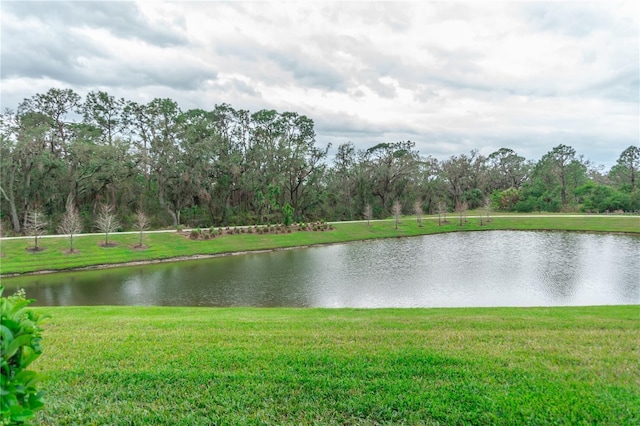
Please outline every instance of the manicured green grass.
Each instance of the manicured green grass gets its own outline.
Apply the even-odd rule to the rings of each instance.
[[[42,387],[48,392],[46,409],[38,415],[37,424],[48,425],[371,424],[499,424],[633,425],[640,424],[640,309],[636,306],[603,307],[444,309],[394,309],[370,310],[126,307],[93,307],[36,308],[53,316],[45,325],[43,354],[33,367],[49,377]]]
[[[205,241],[193,241],[176,233],[148,233],[143,237],[148,249],[140,250],[132,248],[138,241],[138,236],[129,234],[112,234],[109,240],[118,243],[117,247],[104,248],[98,244],[104,240],[104,236],[81,236],[75,238],[74,247],[80,253],[68,254],[69,244],[68,238],[42,238],[39,245],[46,249],[40,252],[31,252],[26,249],[34,244],[32,239],[1,241],[0,274],[25,273],[44,270],[58,270],[137,261],[147,261],[197,255],[207,255],[252,250],[258,250],[352,241],[365,239],[410,236],[443,232],[511,229],[534,230],[562,230],[640,233],[640,216],[591,216],[569,217],[560,215],[549,217],[523,215],[516,217],[493,216],[491,221],[480,226],[478,218],[471,218],[462,226],[458,226],[458,216],[448,215],[449,223],[439,226],[436,219],[424,219],[422,227],[418,227],[414,218],[405,218],[397,231],[392,220],[371,222],[371,226],[361,223],[337,223],[334,230],[321,232],[295,232],[288,234],[250,234],[226,235]]]

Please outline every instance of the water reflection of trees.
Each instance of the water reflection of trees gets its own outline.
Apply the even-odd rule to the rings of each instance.
[[[480,233],[459,233],[356,243],[165,264],[30,277],[6,280],[7,293],[18,287],[26,288],[28,297],[38,299],[38,305],[127,305],[353,307],[513,306],[640,303],[640,266],[636,260],[640,248],[640,238],[587,234],[493,231]]]

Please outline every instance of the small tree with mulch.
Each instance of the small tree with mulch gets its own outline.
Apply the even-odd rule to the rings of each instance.
[[[370,221],[373,217],[373,211],[371,206],[368,202],[365,206],[363,214],[364,218],[367,222],[367,226],[371,225],[370,224]]]
[[[418,225],[418,227],[422,227],[422,219],[424,212],[422,206],[422,200],[418,200],[414,202],[414,211]]]
[[[490,213],[492,206],[492,200],[490,197],[486,197],[484,201],[484,206],[486,214],[486,221],[487,223],[491,222]]]
[[[149,219],[142,210],[138,210],[134,216],[134,227],[139,233],[139,242],[136,248],[142,248],[143,246],[142,239],[143,241],[143,234],[145,230],[147,230],[149,223]]]
[[[112,205],[104,203],[100,207],[100,211],[96,220],[97,229],[101,232],[105,234],[105,241],[103,244],[104,247],[109,247],[116,245],[113,243],[109,243],[108,236],[109,238],[109,233],[115,232],[120,225],[113,211],[114,210]]]
[[[398,229],[398,225],[400,224],[400,217],[402,213],[402,208],[401,204],[398,199],[393,203],[392,209],[392,213],[394,217],[395,221],[395,229]]]
[[[27,215],[26,227],[25,228],[27,234],[34,237],[34,247],[29,247],[28,250],[36,252],[39,251],[44,250],[43,248],[38,246],[38,241],[39,237],[46,234],[47,222],[46,216],[41,209],[37,208],[29,211]]]
[[[443,223],[448,223],[446,215],[447,213],[447,205],[442,201],[441,201],[437,203],[438,223],[439,227]]]
[[[463,226],[463,223],[466,222],[466,216],[468,209],[468,205],[467,201],[461,201],[456,204],[455,212],[456,211],[459,215],[459,226]]]
[[[73,242],[73,238],[74,234],[79,234],[82,230],[82,220],[78,211],[76,207],[69,203],[68,202],[65,213],[57,229],[58,233],[65,235],[69,235],[70,246],[69,253],[74,253]]]

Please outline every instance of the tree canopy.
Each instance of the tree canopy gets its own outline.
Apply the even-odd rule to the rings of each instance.
[[[69,89],[53,89],[24,100],[15,112],[7,111],[1,116],[0,151],[0,216],[4,228],[20,234],[26,232],[30,212],[38,210],[47,216],[49,231],[57,230],[69,209],[79,212],[83,231],[93,231],[102,205],[111,205],[122,229],[133,229],[137,212],[144,212],[151,227],[233,225],[291,221],[362,219],[367,211],[371,217],[387,217],[395,210],[432,212],[452,211],[463,203],[470,208],[484,207],[488,198],[496,209],[527,211],[640,211],[640,198],[637,179],[640,168],[640,148],[632,145],[621,153],[616,165],[606,174],[601,173],[571,147],[560,143],[537,161],[528,160],[506,147],[484,157],[476,150],[440,160],[416,151],[414,141],[384,142],[359,151],[348,140],[338,146],[334,158],[328,158],[330,146],[317,144],[313,119],[297,113],[262,110],[254,113],[224,104],[214,105],[211,110],[198,109],[182,110],[174,100],[157,98],[146,104],[116,98],[102,91],[91,92],[84,98]]]

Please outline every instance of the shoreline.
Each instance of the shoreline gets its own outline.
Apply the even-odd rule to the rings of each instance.
[[[59,269],[46,269],[22,273],[1,274],[0,279],[53,274],[58,273],[89,271],[98,270],[167,263],[209,259],[223,257],[265,253],[292,250],[331,245],[342,244],[348,244],[358,242],[392,238],[407,238],[461,232],[518,231],[527,232],[561,232],[584,233],[619,235],[640,236],[640,232],[607,231],[593,230],[549,229],[524,229],[513,228],[509,229],[485,229],[451,230],[435,233],[428,234],[395,236],[391,237],[387,236],[374,237],[370,238],[347,241],[325,242],[299,245],[287,247],[278,247],[262,249],[233,251],[220,253],[186,255],[157,259],[141,260],[125,262],[96,264],[92,265]]]
[[[143,260],[126,262],[115,263],[97,264],[88,266],[58,269],[48,269],[30,272],[9,274],[0,275],[0,278],[11,278],[35,275],[43,275],[57,273],[97,270],[125,267],[166,263],[216,258],[250,254],[255,254],[298,249],[324,245],[337,244],[343,243],[317,243],[319,244],[306,245],[291,247],[278,247],[270,249],[263,249],[236,251],[231,252],[208,254],[201,254],[182,256],[171,257],[160,259]]]

